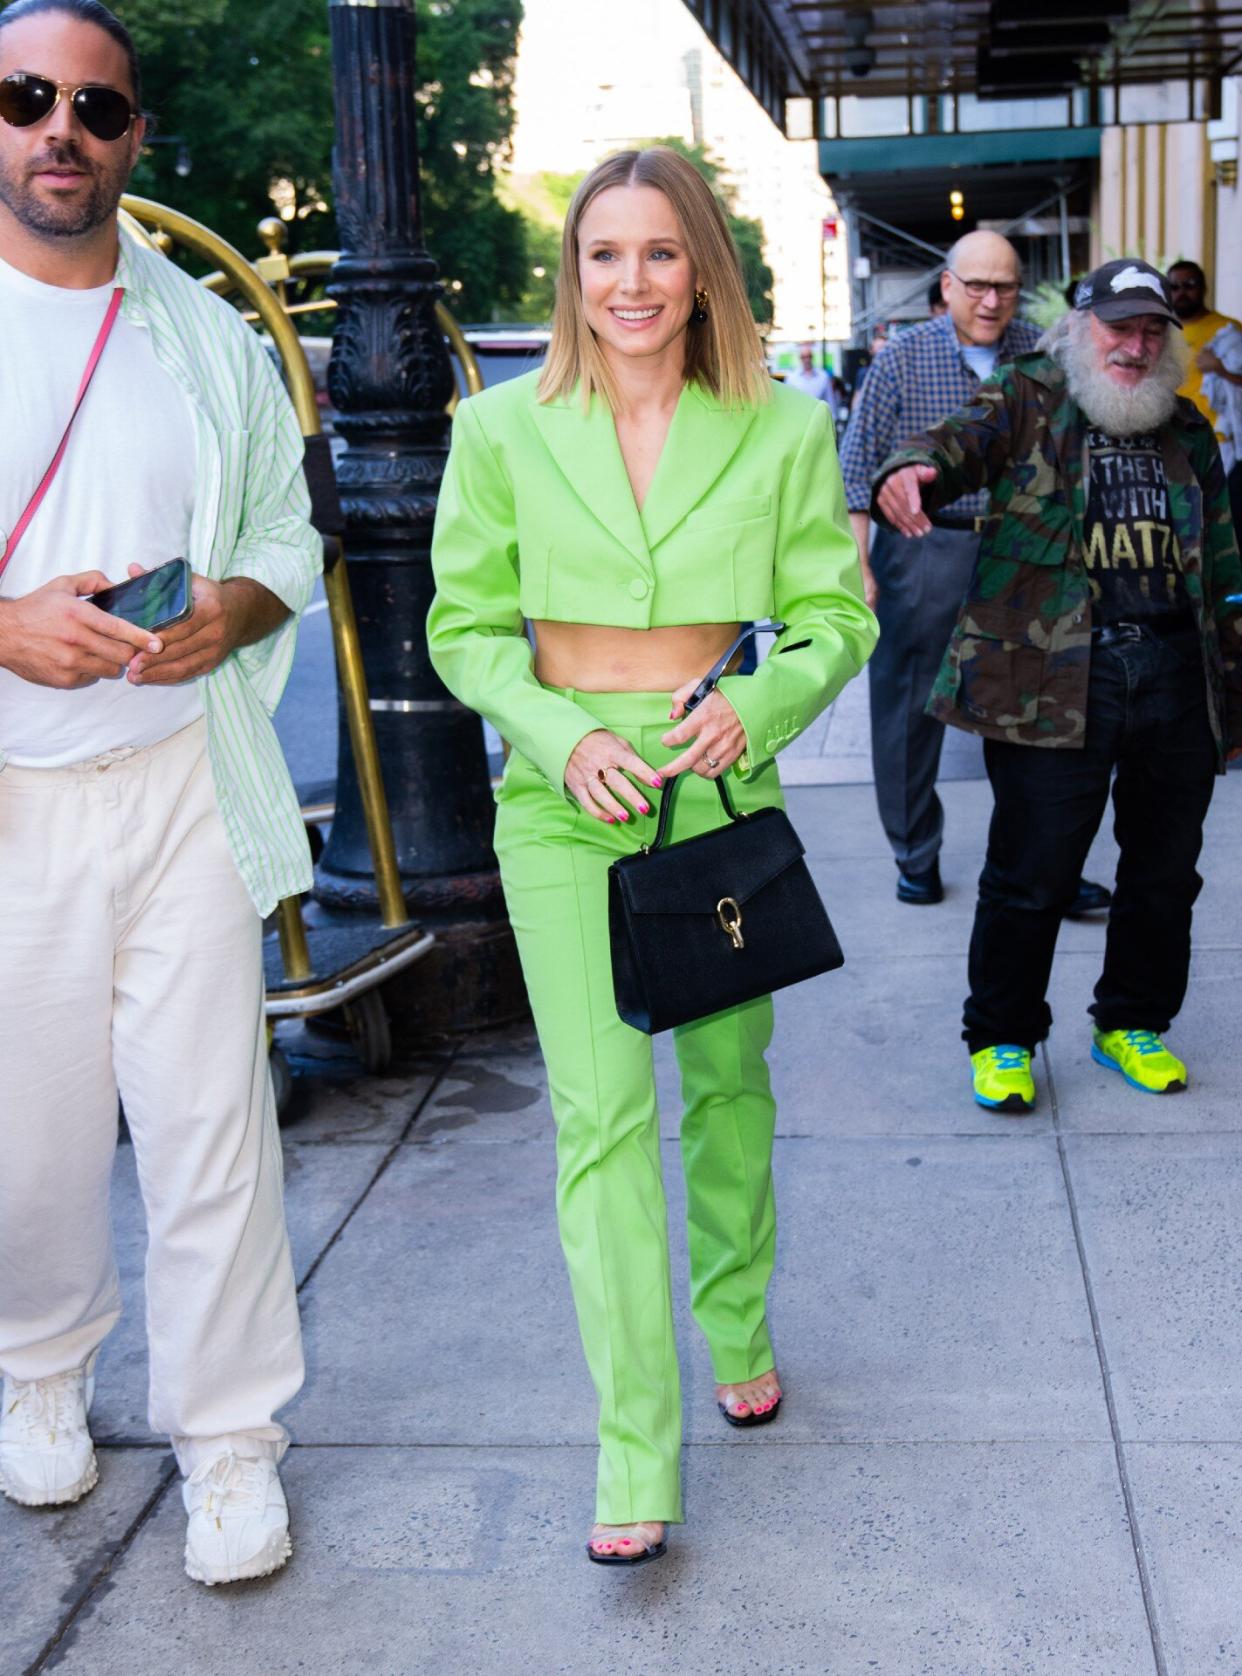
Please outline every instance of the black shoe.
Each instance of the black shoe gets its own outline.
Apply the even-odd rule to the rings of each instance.
[[[1107,912],[1111,905],[1112,899],[1112,892],[1102,885],[1081,877],[1075,898],[1063,916],[1074,921],[1095,913]]]
[[[899,872],[896,894],[898,900],[910,904],[931,905],[943,902],[944,894],[939,871],[938,860],[925,871],[918,873]]]
[[[727,1423],[734,1428],[745,1429],[767,1424],[775,1419],[780,1408],[782,1399],[778,1397],[771,1408],[763,1412],[751,1412],[745,1415],[736,1415],[730,1412],[725,1403],[717,1402],[718,1410]]]

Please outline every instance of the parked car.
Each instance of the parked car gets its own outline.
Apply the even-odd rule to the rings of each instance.
[[[477,360],[486,387],[503,382],[532,370],[541,364],[550,338],[548,327],[538,326],[493,324],[489,325],[466,325],[461,329]],[[455,366],[461,386],[460,369]]]

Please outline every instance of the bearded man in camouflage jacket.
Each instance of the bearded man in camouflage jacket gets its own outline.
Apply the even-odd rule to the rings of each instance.
[[[1058,927],[1105,809],[1111,780],[1120,856],[1103,971],[1095,990],[1092,1058],[1147,1093],[1183,1090],[1187,1069],[1161,1041],[1185,996],[1203,824],[1217,774],[1242,751],[1242,571],[1223,470],[1212,427],[1177,391],[1185,360],[1166,280],[1145,262],[1107,262],[1079,285],[1073,309],[1039,343],[980,388],[975,401],[887,458],[876,477],[873,516],[905,536],[925,534],[931,511],[985,485],[991,496],[979,559],[927,709],[941,720],[982,735],[995,806],[973,930],[964,1027],[979,1104],[1010,1112],[1034,1108],[1031,1053],[1052,1025],[1046,994]]]

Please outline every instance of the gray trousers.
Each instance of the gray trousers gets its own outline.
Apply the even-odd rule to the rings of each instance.
[[[922,873],[933,865],[941,845],[944,815],[935,787],[943,739],[943,724],[923,712],[974,569],[980,538],[976,533],[933,528],[925,537],[909,539],[872,526],[871,564],[879,590],[878,617],[882,634],[869,663],[872,761],[879,814],[898,867],[905,873]]]

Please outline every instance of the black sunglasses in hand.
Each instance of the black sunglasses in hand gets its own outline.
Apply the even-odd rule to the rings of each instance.
[[[85,129],[97,139],[107,142],[116,141],[125,135],[138,115],[125,94],[117,89],[101,85],[72,86],[25,72],[17,72],[0,80],[0,117],[9,126],[21,128],[34,126],[50,115],[63,95],[68,95],[74,113]]]

